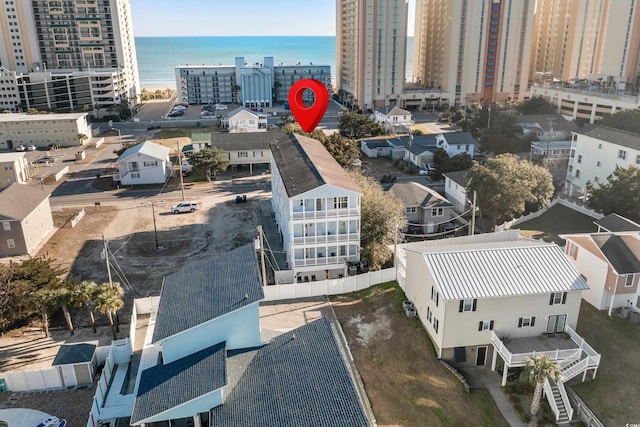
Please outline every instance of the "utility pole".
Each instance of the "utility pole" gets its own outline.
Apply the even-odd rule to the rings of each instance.
[[[546,156],[547,160],[547,165],[549,164],[550,156],[550,151],[549,153],[550,147],[550,138],[552,137],[553,131],[553,124],[555,119],[554,118],[550,118],[548,119],[549,123],[549,135],[547,138]]]
[[[398,279],[398,274],[397,255],[398,235],[398,227],[397,220],[394,224],[394,246],[393,261],[395,269],[395,276],[396,282]]]
[[[472,216],[471,220],[468,234],[469,236],[473,236],[474,235],[475,225],[476,211],[477,195],[476,191],[473,192],[472,211]]]
[[[110,269],[109,254],[108,249],[107,242],[104,237],[104,235],[102,235],[103,244],[107,270],[109,282],[110,285],[112,285],[112,277]]]
[[[179,145],[179,140],[177,140],[176,143],[178,154],[178,158],[179,170],[181,189],[182,201],[185,201],[184,187],[184,183],[182,170],[181,153]],[[155,216],[154,219],[155,221]]]
[[[266,280],[266,271],[265,262],[263,236],[263,229],[261,225],[257,225],[257,230],[259,233],[259,244],[260,248],[261,266],[262,281],[262,285],[265,286],[267,285]],[[275,272],[274,270],[274,274],[275,276]]]
[[[156,251],[160,250],[159,249],[158,237],[157,230],[156,220],[155,213],[155,202],[152,201],[151,205],[152,207],[153,222],[154,226],[155,243]]]

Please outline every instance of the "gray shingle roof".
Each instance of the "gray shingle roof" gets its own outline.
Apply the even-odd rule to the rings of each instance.
[[[356,192],[361,193],[361,189],[355,184],[343,169],[318,140],[301,135],[291,134],[287,137],[271,143],[271,151],[289,198],[301,194],[326,184]]]
[[[532,114],[530,115],[516,116],[516,124],[520,124],[524,125],[529,124],[536,124],[544,131],[548,132],[553,127],[554,131],[559,131],[570,132],[579,129],[575,121],[566,120],[561,114]]]
[[[415,182],[398,182],[392,184],[387,191],[392,192],[402,202],[405,207],[413,206],[430,207],[440,207],[453,206],[449,201],[434,190]]]
[[[156,342],[256,302],[264,298],[255,250],[252,243],[242,247],[190,265],[165,277],[161,295],[153,341]]]
[[[282,132],[260,132],[258,133],[229,133],[211,134],[211,146],[219,148],[225,151],[232,150],[236,150],[269,149],[270,143],[283,140],[288,137]]]
[[[13,183],[9,186],[0,192],[0,220],[16,220],[21,221],[30,214],[45,200],[49,198],[50,194],[41,190],[40,187],[26,185],[26,184]]]
[[[486,249],[463,249],[456,251],[425,253],[423,257],[441,292],[443,299],[447,300],[540,294],[589,289],[586,283],[562,251],[557,245],[530,244],[529,246]]]
[[[637,150],[640,150],[640,135],[630,132],[599,125],[592,126],[587,126],[575,132],[582,134],[611,143]]]
[[[608,261],[618,274],[623,274],[640,273],[640,261],[634,253],[624,241],[625,238],[634,238],[631,236],[621,236],[613,234],[593,234],[592,238]]]
[[[640,224],[638,224],[633,221],[614,213],[612,213],[598,220],[594,221],[594,224],[605,229],[607,231],[612,232],[635,231],[640,231]]]
[[[236,386],[229,394],[224,404],[210,411],[210,425],[237,426],[302,426],[309,427],[340,426],[365,426],[369,425],[350,375],[345,366],[329,322],[323,318],[279,336],[258,351]]]
[[[442,134],[448,144],[453,145],[458,145],[475,144],[476,142],[470,132],[448,132]]]
[[[387,140],[383,139],[378,139],[374,140],[368,140],[364,141],[365,145],[370,149],[378,148],[383,147],[389,147]]]
[[[91,362],[95,353],[96,345],[85,343],[81,343],[77,344],[70,344],[61,346],[53,361],[52,366],[82,363]]]
[[[471,178],[470,170],[464,170],[462,171],[457,171],[444,173],[443,176],[451,180],[462,187],[466,188]]]
[[[165,365],[157,365],[142,371],[130,423],[136,423],[199,397],[222,387],[226,384],[225,349],[225,343],[223,342],[190,355]]]

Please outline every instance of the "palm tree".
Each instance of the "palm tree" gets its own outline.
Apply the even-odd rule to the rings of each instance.
[[[556,362],[552,360],[545,354],[531,358],[527,358],[525,365],[530,377],[530,381],[535,383],[535,388],[530,409],[531,417],[530,425],[534,427],[537,423],[537,413],[540,407],[543,387],[546,378],[556,381],[560,378],[561,374],[560,368]]]
[[[40,310],[41,318],[45,335],[45,339],[49,337],[49,318],[48,320],[49,311],[55,299],[51,291],[45,288],[43,288],[38,290],[31,294],[31,302],[34,306]]]
[[[112,283],[102,283],[99,287],[95,302],[97,310],[107,315],[113,334],[114,340],[117,339],[116,328],[113,319],[113,314],[123,307],[124,305],[122,298],[124,291],[118,282],[114,282]]]
[[[98,287],[96,283],[92,281],[82,281],[77,288],[76,291],[77,300],[85,307],[89,316],[94,334],[98,332],[97,331],[94,314],[94,299],[96,298],[98,291]]]
[[[71,335],[74,335],[74,328],[71,317],[69,309],[69,305],[75,305],[75,300],[76,296],[71,281],[65,281],[62,286],[54,289],[51,292],[52,297],[55,305],[61,308],[63,312],[67,326],[69,330]]]

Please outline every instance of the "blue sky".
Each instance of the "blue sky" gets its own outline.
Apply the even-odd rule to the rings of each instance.
[[[335,35],[335,0],[240,0],[230,1],[212,0],[131,0],[135,36],[242,36],[271,35],[305,35],[312,36]],[[415,0],[409,0],[409,34],[413,35]]]

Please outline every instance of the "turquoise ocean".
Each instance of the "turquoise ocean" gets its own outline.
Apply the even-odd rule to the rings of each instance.
[[[273,56],[275,65],[283,64],[287,65],[312,63],[319,65],[330,65],[332,76],[335,82],[336,64],[336,38],[332,36],[318,37],[308,36],[269,36],[241,37],[136,37],[135,40],[141,88],[175,88],[175,67],[179,65],[233,65],[235,56],[243,56],[246,63],[262,63],[265,56]],[[413,37],[409,37],[407,44],[407,79],[411,79],[411,70],[413,47]]]

